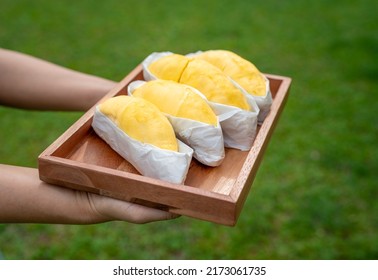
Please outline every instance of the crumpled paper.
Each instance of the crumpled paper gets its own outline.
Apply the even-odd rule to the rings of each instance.
[[[265,80],[266,84],[266,94],[263,96],[253,96],[260,110],[260,112],[258,116],[258,123],[261,125],[267,116],[269,114],[272,103],[272,96],[270,88],[270,84],[269,80],[266,76],[262,74]]]
[[[253,98],[249,97],[245,91],[241,90],[241,91],[246,97],[251,110],[250,112],[236,107],[208,101],[208,103],[218,117],[222,129],[224,141],[224,146],[226,147],[238,149],[244,151],[248,151],[252,147],[257,131],[257,117],[260,110]],[[153,62],[165,56],[173,54],[172,52],[155,52],[146,57],[142,64],[144,79],[147,81],[157,79],[149,70],[149,65]],[[236,87],[241,88],[231,79],[230,79]]]
[[[243,92],[247,98],[247,99],[252,98],[256,103],[259,108],[258,120],[258,124],[262,124],[266,117],[270,111],[271,106],[272,102],[272,95],[270,89],[270,84],[269,80],[265,75],[261,73],[265,81],[266,87],[266,92],[264,96],[259,96],[253,95],[249,93],[235,81],[234,80],[234,84],[237,84],[238,86]],[[200,54],[204,51],[196,51],[198,52],[186,54],[186,56],[190,57],[194,57]]]
[[[103,139],[110,147],[134,166],[142,175],[158,179],[177,184],[181,184],[185,181],[193,154],[193,151],[190,147],[178,140],[179,148],[178,152],[161,149],[150,144],[140,142],[130,137],[96,107],[92,123],[92,126],[97,135]]]
[[[225,156],[223,137],[222,130],[218,119],[217,127],[208,124],[188,119],[165,114],[172,126],[176,134],[177,138],[192,148],[194,152],[193,157],[203,164],[214,167],[221,164]],[[135,90],[147,82],[138,80],[140,81],[135,81],[129,84],[128,89],[128,95],[131,96]],[[194,93],[195,92],[207,101],[207,99],[197,90],[193,88]]]

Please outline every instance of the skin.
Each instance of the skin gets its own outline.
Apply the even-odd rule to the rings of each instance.
[[[39,178],[37,169],[32,168],[0,164],[0,223],[40,223],[63,224],[92,224],[118,220],[139,224],[176,218],[177,215],[163,211],[90,193],[60,187],[42,182]],[[0,105],[10,106],[24,109],[43,110],[85,111],[91,107],[109,91],[115,86],[115,82],[95,76],[82,73],[24,54],[0,48]]]

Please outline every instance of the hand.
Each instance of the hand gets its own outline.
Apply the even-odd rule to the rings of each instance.
[[[155,221],[166,220],[175,218],[179,217],[179,215],[156,209],[151,208],[144,206],[107,197],[91,193],[79,192],[78,196],[80,197],[81,202],[83,206],[87,204],[85,207],[89,207],[94,214],[89,215],[94,217],[94,222],[103,221],[114,220],[125,221],[138,224],[142,224],[151,222]]]

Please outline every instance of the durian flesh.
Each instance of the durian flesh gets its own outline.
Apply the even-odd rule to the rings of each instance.
[[[99,105],[99,110],[110,119],[122,130],[130,137],[143,143],[147,143],[166,150],[178,151],[178,146],[176,136],[170,123],[161,111],[153,104],[145,100],[140,98],[121,95],[108,99]]]
[[[204,98],[200,96],[189,86],[172,81],[164,80],[158,80],[148,81],[133,91],[133,96],[145,99],[157,106],[161,111],[172,116],[189,119],[205,123],[216,127],[218,122],[215,114]]]
[[[220,69],[224,73],[230,77],[249,93],[256,96],[265,96],[267,91],[266,86],[266,81],[261,73],[254,64],[238,55],[233,52],[225,50],[209,50],[196,55],[197,58],[202,59],[210,63]]]
[[[192,58],[177,54],[172,54],[161,58],[151,63],[149,67],[150,72],[159,79],[172,80],[180,83],[189,85],[195,88],[205,95],[208,100],[213,102],[240,108],[244,110],[249,110],[250,107],[244,95],[230,80],[228,76],[212,64],[200,59]]]

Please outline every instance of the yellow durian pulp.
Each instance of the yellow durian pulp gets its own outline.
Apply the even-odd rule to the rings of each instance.
[[[151,103],[145,100],[140,98],[121,95],[108,99],[99,105],[99,110],[110,119],[122,130],[129,136],[134,139],[143,143],[147,143],[166,150],[178,151],[178,146],[174,131],[169,121],[157,107]]]
[[[182,55],[172,54],[159,59],[149,65],[149,69],[157,78],[161,79],[170,80],[189,85],[195,88],[205,95],[208,100],[213,102],[240,108],[244,110],[249,110],[250,108],[245,97],[239,89],[234,86],[227,76],[221,70],[209,63],[203,60],[195,58],[190,58]]]
[[[195,57],[202,59],[210,63],[218,68],[235,81],[250,94],[258,96],[266,96],[266,83],[264,77],[254,64],[233,52],[225,50],[209,50],[201,53]]]
[[[244,110],[249,110],[249,106],[245,97],[239,89],[231,82],[227,76],[222,73],[219,69],[208,63],[199,59],[193,59],[188,65],[181,77],[180,82],[181,83],[187,84],[196,88],[201,92],[211,101],[240,108]]]
[[[149,69],[151,73],[158,77],[159,79],[170,80],[177,82],[179,82],[182,73],[185,69],[190,60],[190,59],[185,56],[177,54],[173,54],[162,57],[153,62],[149,65]]]
[[[217,117],[211,108],[204,99],[194,92],[192,88],[186,85],[172,81],[164,80],[154,80],[145,83],[133,92],[133,96],[143,98],[157,106],[159,110],[170,115],[177,117],[189,119],[209,124],[217,127]]]

